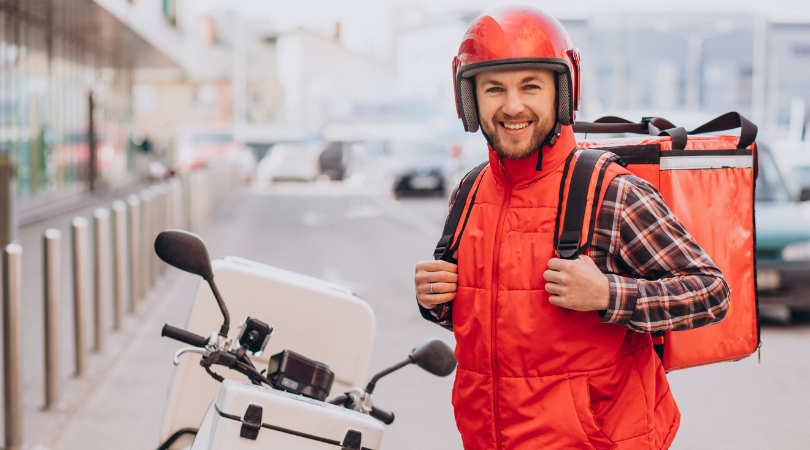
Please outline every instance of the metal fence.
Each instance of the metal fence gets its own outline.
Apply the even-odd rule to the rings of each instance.
[[[211,219],[217,208],[240,183],[240,171],[238,166],[231,165],[191,172],[182,179],[175,178],[143,190],[140,194],[112,202],[111,209],[97,207],[91,220],[76,216],[71,223],[71,274],[73,279],[75,374],[80,377],[86,376],[91,341],[93,351],[103,350],[107,331],[121,331],[125,315],[134,313],[165,272],[165,265],[159,261],[153,250],[154,239],[161,230],[174,228],[199,233]],[[5,450],[19,450],[25,447],[23,440],[22,372],[20,359],[22,354],[21,329],[22,266],[23,248],[17,244],[8,244],[3,249],[3,326]],[[60,259],[62,233],[56,229],[48,229],[43,235],[44,295],[44,310],[45,410],[55,411],[60,403],[59,316],[61,276]],[[91,321],[85,320],[91,300],[95,311]],[[107,312],[111,307],[113,311],[112,323],[108,325]]]

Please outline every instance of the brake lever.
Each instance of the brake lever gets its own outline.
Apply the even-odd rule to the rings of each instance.
[[[182,354],[187,353],[196,353],[206,357],[210,354],[209,350],[197,347],[185,347],[178,350],[175,354],[173,362],[176,367],[180,362],[179,358]]]

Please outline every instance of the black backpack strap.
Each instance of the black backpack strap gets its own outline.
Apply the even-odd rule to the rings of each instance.
[[[741,128],[737,149],[744,149],[751,145],[755,140],[758,132],[758,127],[737,112],[729,112],[714,119],[689,132],[690,135],[729,130],[736,128]]]
[[[729,112],[714,119],[689,132],[682,127],[677,127],[667,120],[656,117],[644,117],[640,123],[636,123],[614,116],[606,116],[598,119],[593,122],[577,122],[572,126],[574,133],[625,133],[648,134],[652,136],[661,136],[666,135],[671,137],[673,150],[684,150],[689,135],[718,132],[741,128],[737,149],[745,149],[755,141],[758,131],[758,127],[737,112]]]
[[[611,116],[606,116],[596,120],[592,123],[586,122],[577,122],[572,126],[574,133],[625,133],[648,134],[651,136],[670,136],[672,140],[672,148],[675,150],[684,150],[687,143],[687,131],[682,127],[677,127],[666,119],[655,117],[644,117],[640,123],[635,123],[622,118]]]
[[[480,183],[478,182],[470,202],[464,222],[458,236],[454,237],[455,232],[462,215],[467,199],[481,172],[482,172],[490,162],[486,161],[469,172],[462,180],[458,188],[449,213],[443,230],[443,234],[438,243],[434,252],[434,259],[447,261],[456,264],[457,262],[452,256],[458,248],[459,243],[470,215]],[[423,307],[417,302],[421,316],[425,319],[435,323],[440,321],[433,315],[431,310]],[[439,325],[451,331],[452,331],[452,324],[442,324]],[[449,311],[452,315],[452,301],[449,304],[450,309]]]
[[[594,149],[586,149],[580,151],[570,178],[570,183],[567,183],[570,165],[577,150],[572,151],[565,163],[560,189],[557,218],[555,226],[554,243],[555,248],[562,259],[575,259],[581,254],[588,250],[593,236],[598,208],[598,200],[606,170],[610,163],[618,161],[618,157],[612,155],[605,160],[599,171],[596,182],[588,227],[588,232],[585,242],[581,242],[586,210],[592,175],[597,165],[604,154],[610,152]],[[561,232],[561,215],[566,184],[569,186]]]
[[[442,233],[442,236],[438,242],[434,251],[434,259],[447,261],[455,264],[457,262],[452,255],[457,249],[471,212],[478,189],[477,187],[470,202],[470,206],[467,211],[463,225],[458,236],[454,237],[457,228],[464,210],[467,198],[480,174],[490,162],[486,161],[473,169],[463,178],[460,184]],[[480,187],[480,182],[476,185]]]

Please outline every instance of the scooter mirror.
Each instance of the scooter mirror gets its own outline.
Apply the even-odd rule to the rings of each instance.
[[[213,279],[213,272],[209,256],[205,245],[200,237],[192,233],[180,230],[167,230],[162,232],[157,236],[154,246],[156,254],[165,262],[177,268],[200,276],[206,280]]]
[[[427,341],[414,349],[410,355],[411,359],[420,367],[432,374],[443,377],[451,374],[458,364],[451,348],[441,340],[433,338]]]

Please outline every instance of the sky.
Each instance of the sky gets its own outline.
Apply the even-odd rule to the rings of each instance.
[[[202,14],[211,9],[235,9],[247,17],[266,18],[273,27],[281,31],[302,27],[325,34],[332,34],[338,21],[341,25],[341,42],[348,48],[358,53],[384,60],[390,45],[393,18],[396,13],[407,21],[421,17],[440,17],[446,13],[485,11],[495,7],[519,3],[514,0],[276,0],[184,0],[180,3],[181,13]],[[542,0],[523,3],[540,8],[561,19],[585,19],[596,14],[613,14],[625,12],[714,12],[764,15],[773,21],[810,23],[810,0],[680,0],[676,2],[660,2],[645,0],[576,0],[556,1]]]

